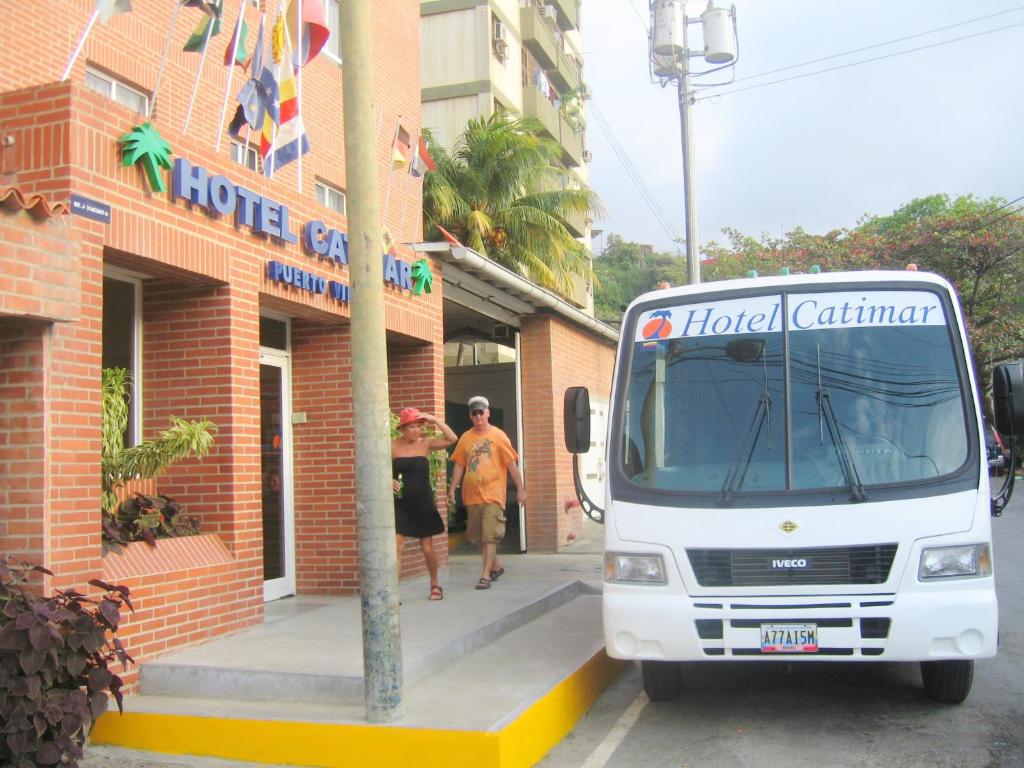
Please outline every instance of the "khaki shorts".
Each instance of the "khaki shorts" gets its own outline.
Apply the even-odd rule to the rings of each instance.
[[[506,525],[506,519],[503,508],[495,503],[467,505],[467,527],[466,531],[467,539],[474,544],[487,543],[499,544],[505,535]]]

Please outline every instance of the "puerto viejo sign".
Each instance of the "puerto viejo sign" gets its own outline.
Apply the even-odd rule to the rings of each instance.
[[[853,292],[826,292],[788,295],[784,313],[782,296],[760,296],[670,307],[646,312],[641,315],[635,334],[635,342],[648,342],[677,338],[720,336],[757,333],[878,327],[898,327],[946,325],[946,317],[939,297],[931,292],[874,290]]]
[[[172,171],[171,200],[184,199],[216,216],[231,217],[236,228],[248,228],[254,235],[270,238],[284,245],[298,245],[307,256],[341,265],[348,264],[348,238],[346,233],[327,226],[323,221],[313,220],[300,224],[292,219],[290,209],[281,203],[235,183],[222,175],[211,174],[204,168],[192,164],[185,158],[179,157],[174,160]],[[310,270],[290,266],[272,259],[267,265],[267,275],[270,280],[292,286],[314,295],[325,294],[337,301],[347,303],[350,298],[350,286],[323,277]],[[403,289],[414,290],[413,265],[387,252],[384,256],[383,271],[384,281]]]

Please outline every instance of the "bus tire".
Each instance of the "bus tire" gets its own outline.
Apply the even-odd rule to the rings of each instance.
[[[680,662],[652,661],[642,661],[641,666],[644,690],[651,702],[673,701],[680,693],[682,686],[682,671]]]
[[[970,660],[949,660],[944,661],[921,662],[920,666],[924,688],[929,697],[937,702],[947,704],[960,704],[966,699],[972,687],[974,671],[974,662]]]

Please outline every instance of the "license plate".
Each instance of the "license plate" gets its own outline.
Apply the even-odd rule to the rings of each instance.
[[[762,624],[760,629],[761,637],[761,653],[812,653],[818,651],[817,624]]]

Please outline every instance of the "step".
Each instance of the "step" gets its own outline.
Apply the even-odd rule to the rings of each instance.
[[[271,609],[264,624],[141,664],[139,689],[146,696],[319,704],[362,704],[364,687],[360,604],[355,597],[334,602],[306,605],[285,618],[275,618]],[[553,586],[533,584],[527,577],[496,583],[489,592],[473,594],[470,589],[448,589],[445,600],[434,603],[404,595],[400,614],[404,679],[406,686],[447,666],[583,594],[596,594],[593,586],[574,578]]]

